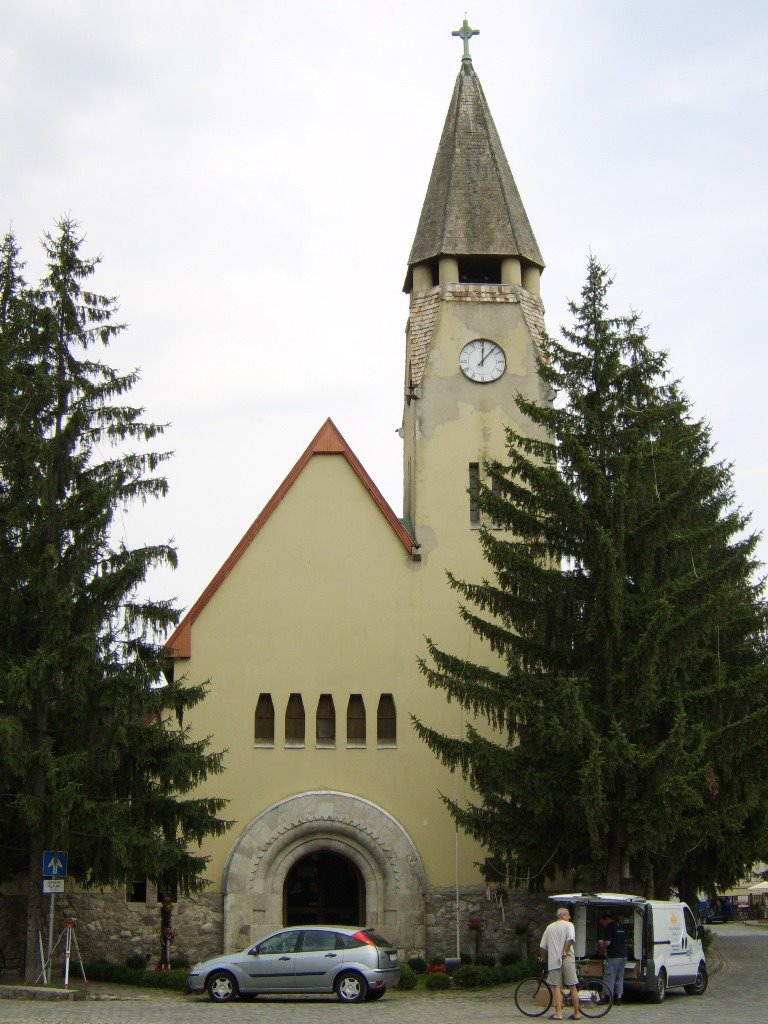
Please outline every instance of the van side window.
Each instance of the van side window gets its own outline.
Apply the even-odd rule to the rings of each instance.
[[[683,909],[684,913],[685,928],[687,933],[690,938],[695,939],[697,938],[697,927],[692,913],[688,907],[684,905]]]

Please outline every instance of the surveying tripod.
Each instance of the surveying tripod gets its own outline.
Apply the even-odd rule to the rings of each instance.
[[[36,981],[39,981],[41,977],[46,985],[48,976],[52,977],[52,962],[53,956],[60,944],[64,941],[64,989],[68,989],[70,966],[73,948],[74,948],[84,983],[87,987],[87,981],[74,927],[75,918],[66,918],[65,927],[58,940],[51,950]]]

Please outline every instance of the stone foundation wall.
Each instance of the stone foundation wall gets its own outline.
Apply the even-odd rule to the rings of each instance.
[[[460,893],[458,911],[460,952],[472,955],[492,954],[498,957],[509,952],[516,952],[522,957],[535,954],[544,928],[553,919],[553,907],[544,893],[531,894],[526,890],[512,890],[504,893],[499,902],[493,891],[489,900],[485,887],[465,887]],[[426,928],[426,958],[431,961],[440,961],[446,956],[456,956],[456,891],[452,889],[429,889],[425,900]]]
[[[67,918],[73,917],[75,937],[84,963],[101,958],[117,963],[124,963],[127,957],[136,954],[143,956],[152,965],[160,960],[160,905],[156,899],[156,893],[150,893],[146,903],[128,903],[123,890],[58,894],[55,903],[53,939],[54,945],[64,931]],[[204,893],[178,899],[172,910],[172,927],[176,935],[171,947],[171,956],[186,956],[191,963],[221,953],[223,946],[223,898],[221,893]],[[20,896],[0,896],[0,944],[9,955],[19,955],[23,947],[25,926],[24,911],[26,900]],[[44,897],[45,919],[43,942],[47,948],[49,897]]]
[[[124,890],[57,895],[55,904],[54,943],[62,935],[67,917],[75,917],[75,933],[84,963],[99,958],[122,964],[128,956],[139,954],[153,964],[158,962],[160,954],[160,906],[151,887],[146,903],[127,903]],[[483,886],[461,890],[459,902],[460,948],[462,953],[502,955],[513,950],[524,957],[535,953],[542,931],[554,914],[545,894],[531,894],[523,890],[514,890],[503,895],[503,910],[492,892],[490,901]],[[171,956],[185,956],[193,963],[224,951],[224,894],[207,892],[180,899],[173,907],[172,924],[175,935],[171,950]],[[419,955],[436,962],[456,953],[456,894],[453,888],[427,890],[424,905],[425,949],[407,948],[404,956]],[[0,896],[0,944],[9,955],[19,955],[23,944],[25,900],[22,896]],[[47,916],[43,942],[47,945]]]
[[[141,954],[152,964],[160,960],[160,904],[155,901],[143,903],[127,903],[120,893],[81,893],[57,899],[56,910],[60,931],[69,912],[76,918],[75,929],[83,961],[102,958],[121,964],[131,954]],[[220,953],[223,941],[223,901],[221,893],[203,893],[179,899],[172,910],[172,926],[175,936],[171,946],[171,956],[186,956],[191,963]]]

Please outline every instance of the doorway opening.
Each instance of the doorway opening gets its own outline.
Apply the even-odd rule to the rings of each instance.
[[[308,855],[297,862],[287,874],[284,889],[284,926],[309,924],[365,925],[365,884],[357,867],[347,858],[328,852],[320,851]]]

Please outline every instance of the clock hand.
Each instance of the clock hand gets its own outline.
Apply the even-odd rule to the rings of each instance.
[[[482,366],[486,357],[486,355],[484,351],[484,341],[482,341],[481,344],[481,359],[478,366]]]

